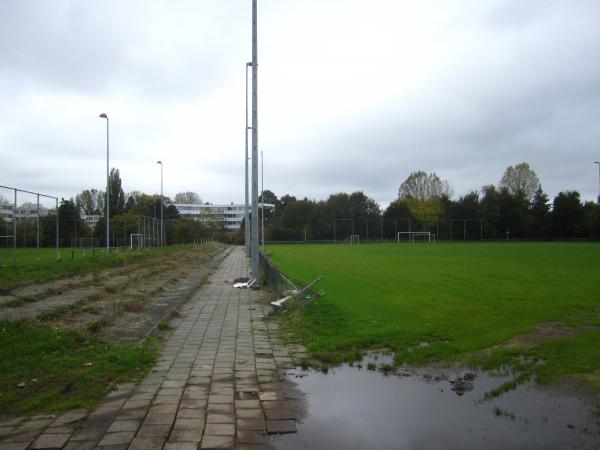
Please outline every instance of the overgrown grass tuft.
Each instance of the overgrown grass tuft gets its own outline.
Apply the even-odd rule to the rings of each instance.
[[[141,345],[122,345],[110,344],[88,335],[71,331],[57,330],[27,322],[3,321],[0,325],[0,371],[2,378],[0,385],[0,414],[27,414],[37,412],[56,412],[81,407],[91,409],[101,397],[116,384],[142,378],[154,364],[158,354],[158,340],[151,338]],[[16,387],[21,383],[26,383],[23,388]]]

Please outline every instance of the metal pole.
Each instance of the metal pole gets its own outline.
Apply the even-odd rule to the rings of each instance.
[[[264,254],[265,248],[265,236],[264,213],[264,206],[265,202],[264,197],[264,164],[263,151],[261,150],[261,200],[262,206],[261,204],[262,233],[262,249]]]
[[[107,126],[107,181],[106,204],[106,249],[108,253],[110,250],[110,215],[109,208],[110,188],[109,165],[109,121],[107,116],[106,122]]]
[[[105,217],[106,225],[106,240],[105,247],[107,255],[110,249],[110,227],[109,223],[110,219],[109,208],[110,186],[109,169],[109,119],[107,114],[103,113],[98,117],[106,119],[106,132],[107,136],[106,141],[107,152],[106,167],[107,184],[106,193],[106,203],[105,207],[106,211]]]
[[[246,79],[245,86],[245,103],[246,107],[245,112],[245,180],[245,205],[244,224],[246,256],[249,257],[251,253],[250,250],[250,232],[251,226],[249,222],[249,197],[248,174],[248,159],[249,161],[248,152],[248,98],[248,67],[252,66],[251,62],[246,63],[245,72]]]
[[[333,228],[333,239],[335,243],[336,241],[336,220],[334,217]]]
[[[41,262],[40,261],[40,211],[39,194],[37,194],[37,211],[36,232],[36,253],[37,263]]]
[[[13,219],[13,268],[16,268],[16,259],[17,239],[17,225],[16,221],[17,205],[17,189],[15,189],[14,192],[14,196]]]
[[[56,256],[57,260],[60,260],[59,245],[59,227],[58,208],[58,198],[56,198]]]
[[[252,278],[255,278],[258,286],[259,274],[258,229],[258,121],[257,88],[258,88],[257,77],[257,0],[253,0],[252,3],[252,226],[251,233],[252,237],[251,256],[252,263],[251,268]]]
[[[163,247],[164,245],[164,230],[163,209],[164,205],[163,190],[163,165],[162,161],[157,161],[158,164],[160,164],[161,172],[161,188],[160,201],[161,209],[160,214],[161,212],[160,219],[160,246]]]
[[[595,164],[598,164],[598,168],[599,182],[599,194],[597,200],[597,201],[600,205],[600,161],[595,161]]]

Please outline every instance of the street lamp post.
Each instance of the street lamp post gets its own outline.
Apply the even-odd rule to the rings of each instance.
[[[109,200],[110,190],[109,167],[109,119],[106,113],[102,113],[98,117],[106,119],[106,131],[107,135],[106,142],[107,151],[106,168],[107,181],[105,206],[106,210],[105,214],[106,228],[106,246],[105,246],[107,255],[110,251],[110,231],[109,219],[110,221],[109,212]]]
[[[248,163],[249,159],[248,156],[248,115],[248,68],[252,66],[252,62],[247,62],[245,69],[246,80],[245,87],[245,103],[246,107],[245,114],[245,185],[245,215],[244,213],[245,242],[246,256],[250,257],[250,233],[249,210],[249,201],[248,178]]]
[[[160,160],[156,162],[159,164],[161,168],[161,184],[160,203],[161,207],[160,216],[160,237],[161,247],[164,246],[164,230],[163,209],[164,202],[163,197],[163,164]]]

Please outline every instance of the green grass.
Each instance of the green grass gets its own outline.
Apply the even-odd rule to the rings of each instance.
[[[298,281],[307,282],[319,275],[324,276],[319,286],[327,292],[324,298],[306,307],[303,314],[297,313],[288,316],[289,325],[304,341],[311,354],[326,360],[350,359],[357,349],[388,348],[395,352],[397,362],[424,364],[435,362],[451,363],[457,361],[492,367],[508,364],[518,367],[522,355],[528,356],[526,367],[542,382],[550,381],[561,374],[590,373],[600,370],[600,332],[596,309],[600,307],[600,245],[576,243],[440,243],[435,245],[418,244],[318,245],[269,246],[268,250],[272,260],[282,271]],[[543,322],[557,322],[576,327],[589,326],[583,334],[546,343],[527,349],[501,346],[516,335],[535,331],[535,325]],[[480,350],[498,347],[488,358]],[[428,342],[428,346],[419,346],[419,342]],[[544,360],[543,366],[534,362]]]
[[[20,285],[71,276],[84,274],[107,268],[123,266],[149,258],[185,251],[193,249],[193,245],[178,245],[160,248],[148,248],[141,251],[132,252],[120,250],[117,254],[115,250],[107,257],[102,250],[97,249],[95,254],[90,250],[75,250],[73,260],[71,256],[71,249],[60,249],[61,261],[56,261],[56,250],[51,248],[44,248],[40,249],[41,256],[39,264],[37,260],[37,250],[30,248],[17,248],[17,267],[13,268],[11,249],[0,248],[0,289],[10,289]]]
[[[0,322],[0,370],[2,381],[0,385],[0,413],[25,414],[42,411],[55,412],[81,407],[91,409],[96,403],[116,383],[125,382],[143,377],[153,365],[158,355],[158,343],[154,338],[150,338],[142,345],[120,345],[110,344],[84,334],[68,331],[57,330],[24,322]],[[21,383],[26,383],[23,388],[16,387]]]

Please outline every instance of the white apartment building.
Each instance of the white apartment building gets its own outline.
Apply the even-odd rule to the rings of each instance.
[[[14,205],[13,204],[8,202],[1,198],[0,199],[0,220],[8,222],[12,222],[13,218],[13,209]]]
[[[182,218],[191,219],[201,221],[216,221],[223,222],[227,230],[233,231],[239,229],[244,218],[245,212],[245,205],[232,203],[227,205],[201,204],[174,204]],[[276,205],[267,203],[259,203],[259,214],[262,207],[273,212]]]
[[[39,210],[37,204],[29,202],[26,202],[16,208],[15,213],[16,219],[19,220],[37,219],[39,213],[39,217],[44,217],[50,213],[54,213],[56,211],[53,209],[49,209],[43,206],[44,205],[39,205]]]
[[[102,216],[100,215],[93,214],[89,215],[88,214],[85,214],[81,215],[82,220],[91,228],[94,229],[97,224]]]

